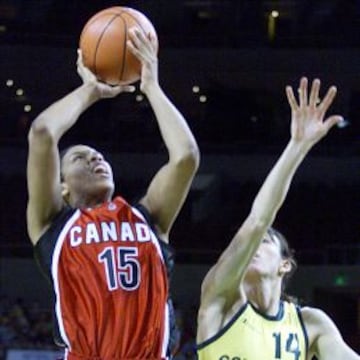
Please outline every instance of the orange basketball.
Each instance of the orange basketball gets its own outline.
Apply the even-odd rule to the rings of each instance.
[[[158,48],[158,41],[156,32],[154,27],[148,18],[140,12],[131,8],[117,6],[100,11],[88,20],[81,33],[79,46],[82,51],[84,65],[92,71],[100,81],[105,82],[111,85],[128,84],[138,81],[141,75],[141,66],[140,61],[127,49],[128,32],[131,27],[138,27],[147,36],[154,38]]]

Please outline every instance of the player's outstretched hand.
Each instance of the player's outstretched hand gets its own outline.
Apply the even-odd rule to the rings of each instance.
[[[299,142],[303,142],[311,146],[316,143],[327,134],[332,127],[340,122],[344,121],[343,117],[339,115],[333,115],[325,118],[326,113],[335,98],[337,91],[336,86],[331,86],[322,100],[319,99],[320,83],[320,79],[314,79],[311,88],[310,95],[308,95],[308,79],[304,76],[300,81],[298,92],[298,101],[296,98],[291,86],[286,86],[286,95],[291,108],[292,117],[291,124],[291,133],[292,139]]]

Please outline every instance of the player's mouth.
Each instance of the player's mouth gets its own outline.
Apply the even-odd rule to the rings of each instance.
[[[106,175],[110,175],[109,172],[108,167],[107,169],[106,165],[102,164],[100,164],[96,165],[93,169],[93,171],[95,174]]]

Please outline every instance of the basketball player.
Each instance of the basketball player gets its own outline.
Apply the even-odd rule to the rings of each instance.
[[[332,116],[324,120],[325,113],[332,103],[336,93],[336,87],[331,87],[322,101],[318,102],[320,83],[318,79],[314,80],[308,97],[308,81],[303,77],[300,82],[298,102],[291,87],[287,87],[286,91],[292,114],[291,129],[291,139],[277,162],[270,172],[256,197],[249,214],[216,264],[212,267],[203,280],[201,292],[201,302],[198,316],[197,349],[199,360],[262,360],[267,359],[298,360],[312,359],[312,355],[321,360],[360,360],[359,356],[346,345],[333,321],[321,310],[308,307],[299,308],[293,303],[282,299],[284,280],[294,269],[295,263],[284,237],[271,227],[277,213],[284,200],[295,171],[312,147],[323,138],[334,125],[343,120],[340,116]]]
[[[136,30],[130,32],[129,48],[142,63],[141,89],[148,99],[156,116],[158,125],[169,154],[168,162],[154,175],[145,195],[134,207],[120,196],[113,197],[114,183],[111,166],[100,152],[91,147],[81,144],[68,148],[60,159],[58,144],[62,136],[75,125],[80,115],[95,102],[133,89],[132,85],[112,87],[97,81],[94,75],[83,65],[80,52],[78,60],[78,72],[83,81],[82,85],[46,109],[34,120],[29,133],[29,149],[27,169],[28,189],[27,223],[29,236],[35,248],[35,253],[53,287],[56,333],[56,342],[65,347],[65,359],[113,359],[165,359],[168,355],[169,330],[168,284],[166,263],[170,230],[184,202],[199,163],[199,153],[196,141],[183,117],[165,95],[158,82],[158,64],[154,41]]]

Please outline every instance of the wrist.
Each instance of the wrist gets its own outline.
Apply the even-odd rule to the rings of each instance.
[[[147,82],[145,86],[144,84],[141,88],[141,90],[148,98],[152,95],[162,91],[161,90],[159,83],[155,81],[150,81],[152,82]]]
[[[306,155],[310,150],[312,147],[314,145],[308,142],[300,141],[293,138],[292,137],[289,143],[289,147],[293,149],[296,152],[300,154]]]
[[[88,83],[84,83],[81,87],[82,92],[85,96],[86,100],[90,102],[88,103],[93,103],[97,101],[101,98],[101,93],[97,87],[95,82],[86,82]]]

